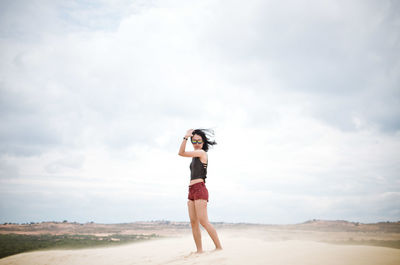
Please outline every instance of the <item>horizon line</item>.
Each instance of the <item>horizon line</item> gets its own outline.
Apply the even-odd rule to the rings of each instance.
[[[44,221],[12,222],[0,222],[1,225],[13,224],[22,225],[27,224],[54,223],[61,223],[84,224],[100,224],[109,225],[126,224],[130,224],[144,222],[150,222],[177,223],[190,223],[190,221],[173,220],[159,219],[153,220],[140,220],[128,222],[112,222],[108,223],[91,221],[81,222],[64,220],[60,221],[50,220]],[[394,221],[388,221],[390,220],[365,223],[357,221],[350,221],[342,219],[311,219],[298,223],[286,223],[282,224],[274,223],[266,223],[244,222],[238,222],[216,221],[210,221],[210,223],[215,224],[239,224],[262,225],[293,225],[304,224],[312,222],[320,221],[335,222],[343,222],[359,224],[368,224],[391,223],[396,223],[400,222],[400,220]]]

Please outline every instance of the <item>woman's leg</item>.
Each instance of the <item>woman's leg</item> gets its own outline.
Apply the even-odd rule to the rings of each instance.
[[[196,245],[197,251],[199,253],[203,252],[202,248],[201,233],[200,229],[199,220],[196,213],[194,201],[188,200],[188,206],[190,221],[191,224],[193,237]]]
[[[216,247],[216,249],[222,249],[217,233],[215,229],[210,223],[208,219],[207,210],[207,200],[197,199],[199,200],[195,200],[195,208],[197,217],[200,223],[206,230],[210,236],[214,243]]]

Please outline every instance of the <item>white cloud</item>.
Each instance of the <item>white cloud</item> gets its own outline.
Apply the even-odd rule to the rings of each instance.
[[[119,1],[111,5],[104,3],[87,7],[83,4],[43,2],[41,6],[25,5],[17,2],[3,9],[0,34],[0,96],[1,107],[0,146],[1,216],[4,221],[22,221],[57,219],[110,222],[156,219],[187,220],[186,202],[190,160],[177,155],[182,136],[188,128],[214,127],[217,145],[209,151],[209,176],[206,181],[210,192],[210,220],[291,223],[314,218],[345,219],[360,221],[396,220],[400,215],[392,201],[400,189],[398,178],[400,150],[398,88],[399,58],[395,51],[399,30],[389,2],[354,2],[344,5],[336,1],[312,1],[312,5],[297,2],[253,1],[244,6],[242,2],[206,1],[131,2]],[[381,38],[392,39],[388,44],[381,44]],[[31,24],[31,18],[47,13]],[[3,17],[21,17],[9,21]],[[14,32],[7,29],[12,23]],[[371,212],[365,207],[372,204]]]

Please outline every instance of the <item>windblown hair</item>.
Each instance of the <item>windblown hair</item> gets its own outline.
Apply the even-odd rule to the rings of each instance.
[[[209,150],[209,146],[212,146],[218,144],[212,139],[214,136],[214,131],[211,129],[195,129],[192,133],[194,137],[195,134],[200,136],[201,137],[203,142],[203,146],[202,149],[207,152]],[[191,139],[192,141],[192,136]]]

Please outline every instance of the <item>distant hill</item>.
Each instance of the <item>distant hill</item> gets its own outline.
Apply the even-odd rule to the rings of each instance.
[[[356,222],[351,222],[343,220],[321,220],[313,219],[315,220],[310,220],[300,224],[292,225],[288,225],[289,228],[304,230],[321,231],[331,231],[354,232],[372,232],[395,233],[400,233],[400,221],[394,222],[389,222],[367,223],[367,224]]]

